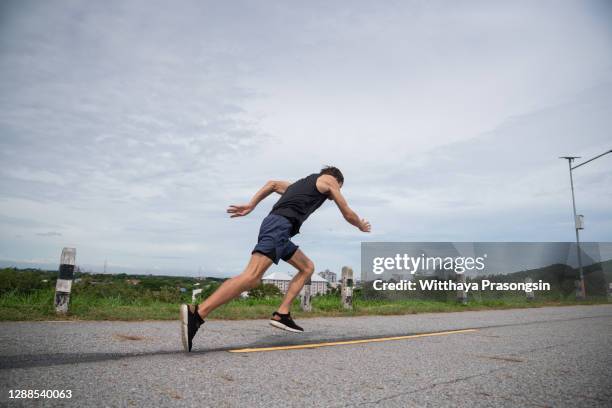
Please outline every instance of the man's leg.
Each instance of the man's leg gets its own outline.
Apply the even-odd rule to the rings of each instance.
[[[241,292],[248,290],[254,287],[259,283],[262,276],[272,263],[272,260],[260,253],[253,253],[247,266],[242,274],[226,281],[209,297],[197,307],[191,305],[183,304],[180,308],[181,330],[181,336],[184,349],[188,352],[192,350],[192,341],[199,328],[204,322],[204,318],[215,309],[225,303],[239,296]]]
[[[204,318],[215,309],[220,306],[239,296],[242,292],[253,288],[258,285],[263,275],[272,263],[271,259],[264,255],[256,252],[252,254],[249,262],[243,273],[235,277],[225,281],[216,291],[199,305],[197,310],[200,316]]]
[[[314,263],[299,249],[297,249],[293,256],[287,261],[298,270],[298,272],[291,281],[287,292],[278,310],[278,313],[283,314],[289,313],[292,302],[299,293],[307,280],[311,277],[314,271]],[[278,320],[277,316],[274,320]]]

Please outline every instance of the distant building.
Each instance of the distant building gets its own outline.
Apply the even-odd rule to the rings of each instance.
[[[329,282],[324,278],[318,275],[314,274],[313,274],[311,278],[311,296],[312,296],[320,294],[326,294],[328,290],[328,284]]]
[[[287,292],[292,276],[285,272],[274,272],[267,275],[262,278],[262,283],[267,284],[273,284],[278,287],[283,294]],[[327,293],[328,287],[328,281],[320,276],[313,274],[311,278],[311,295],[323,294]]]
[[[272,284],[278,287],[283,294],[287,292],[289,284],[292,278],[288,273],[284,272],[274,272],[267,275],[262,278],[262,284]]]
[[[131,285],[138,285],[140,282],[140,280],[138,279],[126,279],[125,282]]]
[[[323,278],[328,282],[333,285],[337,282],[337,273],[333,272],[328,269],[325,269],[327,270],[318,273],[319,276]]]

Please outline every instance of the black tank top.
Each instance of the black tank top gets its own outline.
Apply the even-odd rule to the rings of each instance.
[[[293,226],[291,234],[292,236],[298,233],[303,222],[317,209],[321,206],[328,196],[319,192],[316,186],[316,182],[320,174],[315,173],[295,182],[288,187],[285,192],[273,207],[270,214],[280,215],[286,218],[291,222]]]

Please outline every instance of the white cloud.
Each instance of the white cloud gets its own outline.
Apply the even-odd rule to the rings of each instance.
[[[555,157],[566,154],[593,155],[609,149],[612,75],[610,7],[604,3],[464,2],[350,3],[238,3],[186,2],[178,8],[167,3],[107,2],[58,5],[42,3],[4,3],[0,27],[0,178],[0,249],[12,259],[56,259],[62,246],[76,246],[82,264],[100,265],[107,259],[114,264],[170,272],[203,270],[226,276],[241,270],[255,242],[259,222],[271,205],[268,201],[248,219],[228,220],[224,211],[227,204],[246,200],[269,178],[296,179],[326,164],[338,165],[346,174],[346,195],[359,213],[371,219],[375,230],[367,237],[345,224],[331,202],[312,218],[296,239],[321,268],[337,269],[344,264],[359,264],[359,240],[572,240],[566,167]],[[578,206],[587,216],[586,240],[611,240],[609,159],[586,166],[576,174]],[[50,231],[62,236],[39,236]]]

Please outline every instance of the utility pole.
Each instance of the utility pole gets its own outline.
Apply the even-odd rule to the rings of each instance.
[[[575,232],[576,238],[577,255],[579,270],[579,279],[577,282],[577,290],[576,295],[577,299],[584,299],[586,296],[583,269],[581,255],[579,230],[584,229],[583,216],[577,214],[576,208],[574,188],[573,177],[573,170],[609,153],[612,153],[612,149],[605,152],[586,161],[575,166],[571,166],[575,159],[580,158],[580,156],[565,156],[559,158],[568,160],[568,165],[569,169],[573,211]]]
[[[561,158],[568,160],[568,165],[569,169],[573,211],[575,232],[576,240],[577,256],[579,268],[579,274],[577,284],[576,299],[584,299],[586,296],[585,290],[583,269],[581,256],[580,243],[579,230],[583,228],[581,217],[579,220],[576,209],[574,188],[573,179],[573,169],[572,164],[575,159],[580,158],[580,156],[566,156]]]

